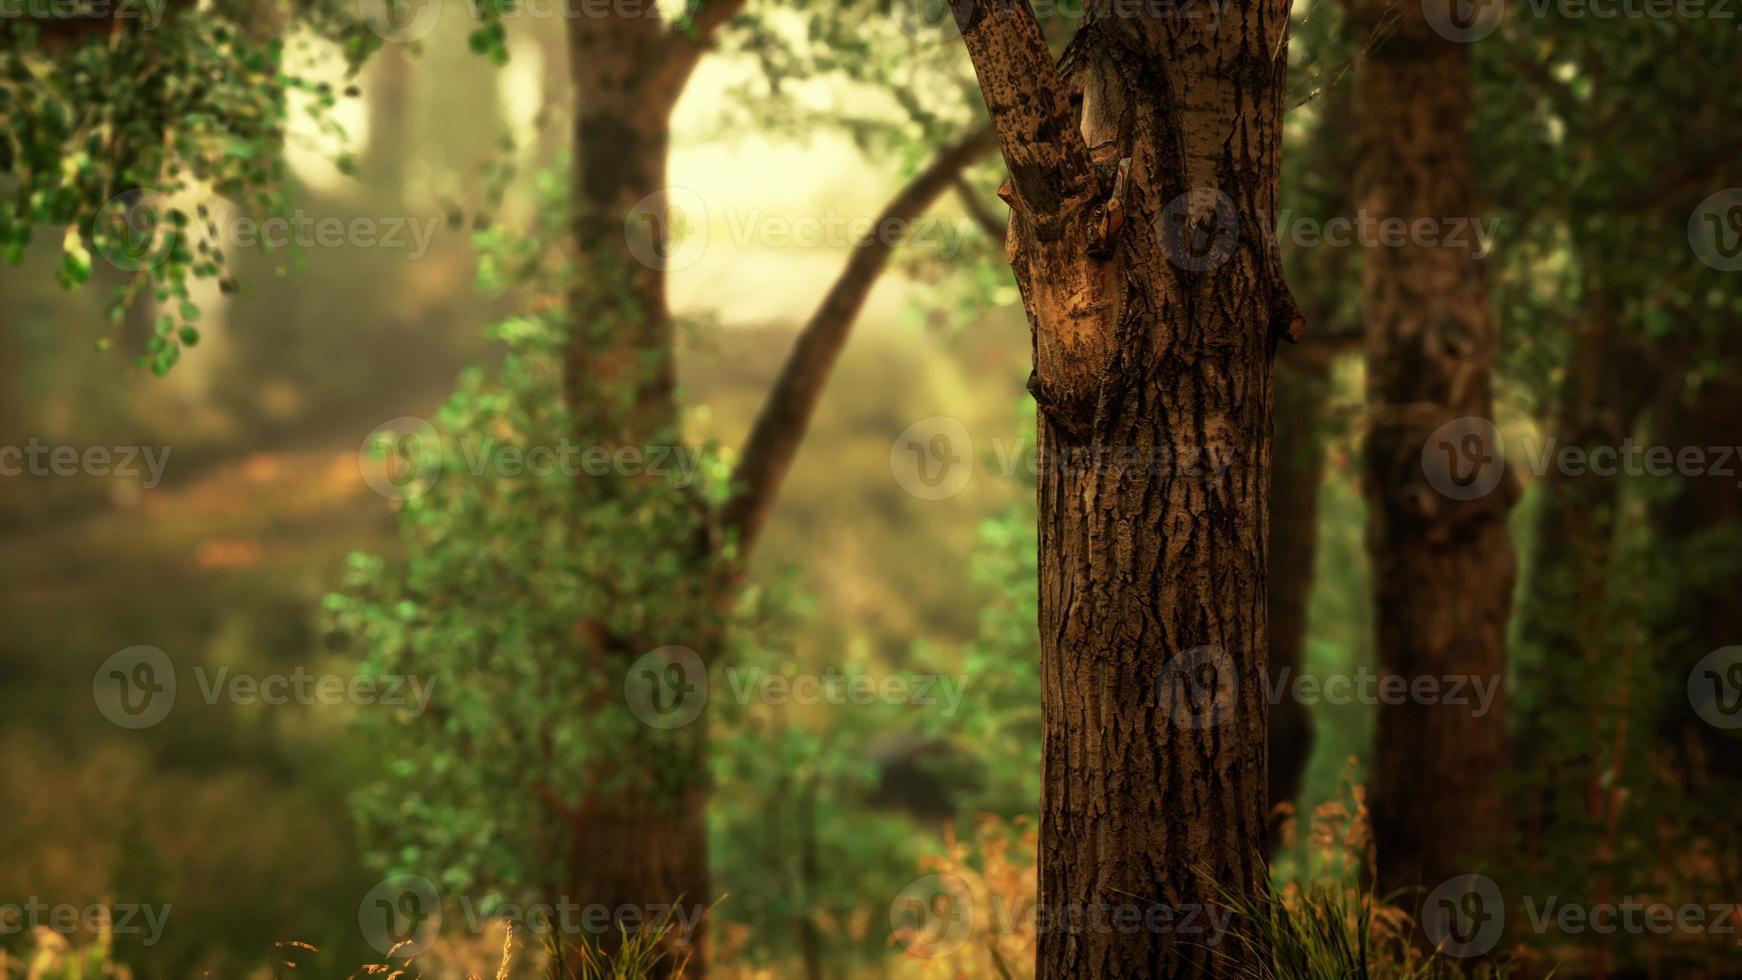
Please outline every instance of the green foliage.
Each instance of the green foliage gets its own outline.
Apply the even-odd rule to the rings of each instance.
[[[1234,893],[1215,881],[1210,882],[1234,914],[1234,921],[1250,928],[1250,933],[1237,926],[1233,938],[1241,943],[1268,949],[1270,963],[1235,974],[1245,980],[1452,980],[1459,978],[1502,978],[1513,974],[1511,965],[1478,962],[1468,967],[1449,957],[1415,948],[1409,936],[1415,925],[1393,909],[1375,902],[1370,893],[1347,884],[1313,884],[1291,889],[1284,895],[1252,896]]]
[[[724,492],[719,459],[709,456],[696,489],[668,481],[578,477],[555,467],[536,473],[472,463],[491,448],[559,447],[572,440],[573,427],[562,397],[561,351],[567,329],[565,308],[557,304],[541,314],[512,318],[494,329],[508,351],[498,369],[469,369],[435,422],[440,446],[415,448],[441,464],[427,491],[404,501],[399,513],[404,563],[359,554],[351,560],[343,593],[326,601],[335,627],[366,651],[362,675],[427,677],[435,684],[433,708],[419,719],[402,714],[363,720],[388,762],[380,782],[357,795],[357,811],[367,839],[394,844],[375,853],[378,864],[399,869],[438,872],[447,887],[545,887],[565,843],[561,815],[548,801],[571,805],[617,785],[600,779],[607,760],[648,733],[622,698],[623,675],[601,667],[604,650],[578,633],[577,624],[593,624],[595,635],[625,637],[695,636],[714,615],[712,572],[695,554],[703,503],[718,501]],[[680,786],[698,775],[676,763],[650,772],[632,767],[611,778]]]
[[[946,652],[921,644],[918,658],[943,670],[959,670],[971,695],[963,700],[963,711],[953,718],[929,717],[929,733],[971,753],[978,780],[972,787],[963,786],[958,807],[964,819],[991,812],[1007,819],[1032,813],[1041,794],[1041,697],[1038,622],[1038,544],[1034,497],[1028,493],[1001,516],[984,522],[979,529],[980,547],[973,557],[972,580],[990,587],[995,597],[980,612],[977,636],[959,652],[960,667],[950,667]],[[1019,445],[1035,445],[1035,406],[1027,396],[1019,403]]]
[[[339,96],[331,86],[283,70],[284,41],[237,14],[218,11],[169,18],[150,27],[131,25],[111,43],[106,36],[67,46],[39,44],[39,33],[57,25],[10,21],[0,57],[0,256],[16,266],[39,227],[57,231],[63,256],[55,278],[68,290],[88,283],[99,259],[126,277],[114,290],[108,316],[119,325],[128,304],[148,294],[171,313],[172,325],[151,337],[142,362],[161,375],[174,365],[189,336],[175,327],[198,318],[188,290],[192,279],[216,279],[225,291],[235,290],[209,206],[220,196],[259,216],[284,214],[286,203],[283,145],[290,92],[312,96],[311,115],[324,126]],[[380,43],[339,0],[297,4],[291,24],[340,45],[353,72]]]

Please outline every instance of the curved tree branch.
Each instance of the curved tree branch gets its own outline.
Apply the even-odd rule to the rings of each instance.
[[[892,254],[907,224],[923,214],[955,181],[960,172],[995,146],[992,131],[982,126],[942,152],[890,200],[866,237],[857,244],[848,262],[804,327],[755,421],[734,474],[735,491],[722,508],[722,529],[737,532],[741,557],[748,555],[756,542],[773,501],[803,439],[823,388],[864,303]]]

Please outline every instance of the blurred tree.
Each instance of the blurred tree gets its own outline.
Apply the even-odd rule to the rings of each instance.
[[[1264,656],[1272,353],[1279,336],[1298,338],[1303,322],[1283,280],[1274,231],[1286,68],[1287,2],[1223,10],[1221,18],[1134,15],[1089,7],[1058,68],[1027,3],[952,3],[1010,169],[1010,255],[1033,331],[1035,395],[1040,436],[1039,560],[1044,756],[1039,903],[1055,918],[1040,934],[1038,976],[1199,976],[1256,969],[1267,954],[1255,935],[1211,945],[1155,929],[1123,934],[1072,925],[1140,898],[1173,909],[1219,906],[1217,886],[1247,897],[1266,893]]]
[[[1422,6],[1356,2],[1348,8],[1358,36],[1387,30],[1356,67],[1356,117],[1361,147],[1354,200],[1365,222],[1403,222],[1411,230],[1407,240],[1364,235],[1363,301],[1366,330],[1368,425],[1364,479],[1382,676],[1503,679],[1514,567],[1505,517],[1515,494],[1493,433],[1492,371],[1500,339],[1475,240],[1467,233],[1457,246],[1450,231],[1478,217],[1468,151],[1471,100],[1470,47],[1442,35],[1453,0],[1432,0]],[[1379,705],[1371,801],[1379,892],[1428,888],[1496,857],[1502,812],[1501,769],[1506,755],[1503,698],[1482,716],[1466,706],[1412,697]],[[1436,230],[1431,240],[1414,232],[1425,222]]]
[[[431,717],[437,737],[407,744],[402,773],[459,765],[467,779],[422,789],[444,825],[408,826],[364,804],[365,822],[385,837],[436,845],[401,851],[448,864],[463,878],[609,908],[712,903],[706,817],[711,792],[709,717],[671,728],[639,723],[607,689],[666,671],[715,664],[728,650],[746,582],[743,571],[849,332],[870,291],[917,220],[993,147],[989,129],[963,124],[960,103],[926,119],[898,147],[931,157],[884,206],[802,329],[726,479],[692,488],[629,472],[573,479],[565,490],[540,486],[547,517],[563,521],[559,540],[576,551],[519,573],[533,579],[522,594],[513,573],[488,586],[512,613],[544,591],[538,576],[554,574],[579,594],[523,612],[530,621],[567,620],[559,634],[539,632],[526,661],[552,679],[554,696],[492,708],[523,750],[507,789],[539,803],[531,814],[476,795],[476,783],[501,762],[477,753],[477,742],[445,717]],[[516,438],[607,450],[686,450],[674,367],[678,326],[666,303],[666,277],[683,235],[665,179],[672,111],[699,63],[746,8],[742,0],[703,3],[675,23],[620,5],[566,20],[574,108],[571,182],[561,211],[570,222],[560,279],[565,296],[559,311],[535,298],[536,337],[512,333],[522,348],[503,370]],[[465,676],[478,665],[413,631],[410,638],[373,616],[392,612],[396,593],[426,612],[415,621],[463,630],[469,648],[499,627],[525,642],[524,624],[447,620],[455,604],[467,605],[479,583],[435,550],[454,538],[444,534],[412,546],[409,583],[392,581],[380,565],[362,565],[354,585],[367,599],[350,622],[366,632],[385,662],[441,664],[441,676]],[[450,491],[490,534],[557,532],[495,509],[495,489],[464,487]],[[484,389],[468,382],[449,408],[457,433],[476,433],[497,409]],[[474,47],[504,57],[503,7],[491,7],[473,37]],[[455,848],[453,834],[486,814],[503,828],[488,847]],[[551,354],[560,359],[560,406],[533,407]],[[706,971],[705,923],[690,938],[691,976]],[[752,15],[738,23],[766,53],[781,49]],[[408,533],[448,519],[438,508],[414,515],[408,507]],[[536,248],[504,264],[536,266],[550,258]],[[852,45],[852,27],[824,27]],[[679,658],[646,667],[649,654]]]
[[[1514,337],[1507,365],[1543,407],[1544,422],[1525,455],[1538,477],[1532,558],[1519,623],[1518,711],[1512,740],[1524,831],[1523,870],[1542,891],[1592,894],[1600,902],[1639,888],[1671,889],[1705,901],[1733,892],[1742,863],[1728,843],[1737,787],[1709,766],[1734,755],[1720,731],[1695,718],[1686,682],[1697,661],[1727,641],[1726,614],[1702,615],[1713,582],[1734,579],[1734,482],[1703,475],[1643,479],[1625,474],[1627,452],[1647,430],[1677,451],[1734,442],[1718,419],[1737,354],[1726,346],[1742,297],[1734,274],[1707,264],[1696,234],[1702,202],[1728,180],[1740,146],[1726,120],[1742,110],[1742,94],[1706,83],[1738,68],[1734,31],[1726,19],[1668,9],[1648,21],[1539,16],[1508,21],[1480,64],[1479,171],[1511,227],[1500,295]],[[1593,976],[1634,962],[1667,969],[1664,950],[1619,941],[1585,945]],[[1654,56],[1638,37],[1644,28],[1674,42],[1677,58]],[[1673,836],[1705,854],[1692,861],[1665,854],[1661,842]]]
[[[1326,406],[1332,391],[1330,372],[1336,357],[1359,349],[1358,282],[1351,268],[1352,250],[1344,245],[1283,234],[1280,242],[1286,271],[1312,328],[1297,346],[1278,350],[1270,494],[1269,619],[1269,692],[1282,692],[1270,705],[1269,748],[1269,795],[1273,846],[1283,822],[1278,807],[1291,806],[1300,793],[1313,745],[1315,719],[1290,687],[1303,668],[1320,517],[1317,497],[1323,481],[1329,422]],[[1348,54],[1339,18],[1310,16],[1295,20],[1290,46],[1332,66],[1304,74],[1317,85],[1299,96],[1290,119],[1302,145],[1286,147],[1282,185],[1283,214],[1321,229],[1330,221],[1352,219],[1349,182],[1355,163],[1354,144],[1346,135],[1354,127],[1352,81],[1347,78]]]

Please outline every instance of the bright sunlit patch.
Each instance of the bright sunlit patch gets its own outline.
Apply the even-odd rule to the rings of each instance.
[[[316,116],[317,96],[294,89],[287,93],[287,119],[284,154],[291,174],[299,184],[317,192],[332,193],[354,185],[354,179],[340,172],[335,162],[343,153],[361,146],[367,138],[368,123],[366,107],[361,99],[339,94],[333,107]],[[347,85],[344,59],[337,47],[305,31],[291,35],[285,46],[285,71],[314,83],[325,82],[341,94]]]

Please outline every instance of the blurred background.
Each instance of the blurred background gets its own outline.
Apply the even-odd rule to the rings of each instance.
[[[426,228],[427,247],[231,248],[235,293],[195,281],[199,339],[162,378],[133,364],[155,330],[150,302],[111,322],[105,306],[123,271],[96,261],[85,289],[57,285],[58,237],[42,234],[0,273],[0,446],[141,447],[134,472],[0,477],[0,901],[169,907],[160,937],[116,931],[112,958],[140,977],[272,975],[287,961],[336,977],[383,957],[359,917],[402,845],[357,823],[357,792],[392,775],[396,757],[354,704],[267,704],[200,695],[192,671],[353,677],[363,656],[322,599],[347,588],[348,555],[405,561],[401,502],[384,493],[370,435],[395,419],[437,420],[466,369],[497,370],[505,356],[489,325],[514,317],[537,291],[480,287],[480,266],[505,237],[535,226],[568,185],[572,92],[560,20],[506,16],[497,59],[478,54],[472,13],[454,3],[414,43],[385,43],[351,80],[334,44],[287,30],[286,70],[355,89],[318,121],[289,96],[284,176],[296,214]],[[1039,739],[1033,594],[1033,475],[1021,461],[1034,445],[1027,327],[997,231],[999,163],[980,156],[927,212],[929,241],[900,252],[866,300],[750,566],[750,581],[782,593],[780,617],[756,638],[786,674],[849,670],[955,679],[959,709],[761,706],[716,749],[714,960],[726,976],[995,976],[991,961],[919,956],[891,925],[891,905],[910,883],[943,870],[989,891],[1033,894],[1032,813]],[[1738,274],[1701,262],[1684,229],[1698,202],[1742,180],[1724,110],[1742,44],[1705,21],[1626,24],[1515,14],[1495,41],[1477,45],[1479,125],[1471,134],[1485,210],[1499,222],[1489,271],[1506,338],[1495,415],[1510,448],[1555,436],[1557,394],[1580,343],[1567,328],[1588,306],[1608,309],[1631,344],[1687,347],[1677,366],[1638,371],[1646,417],[1716,444],[1737,442]],[[980,105],[914,109],[905,70],[965,78],[958,40],[906,27],[919,10],[860,9],[829,30],[889,49],[791,61],[767,36],[826,38],[816,10],[768,5],[700,63],[673,113],[667,183],[701,201],[668,272],[686,436],[737,448],[802,326],[855,250],[853,233],[802,233],[870,221],[936,151],[936,135],[978,124]],[[1357,249],[1284,242],[1294,279],[1314,281],[1313,340],[1279,352],[1278,472],[1311,532],[1299,556],[1298,671],[1327,677],[1374,667],[1358,456],[1363,430]],[[1574,882],[1609,834],[1613,891],[1708,903],[1740,898],[1732,838],[1700,859],[1699,886],[1670,883],[1660,846],[1679,831],[1731,805],[1719,788],[1669,790],[1655,774],[1678,735],[1659,716],[1687,675],[1592,655],[1579,693],[1559,677],[1516,689],[1520,726],[1574,699],[1604,746],[1620,724],[1638,726],[1605,778],[1640,802],[1531,846],[1532,881]],[[1628,590],[1590,641],[1605,650],[1642,642],[1674,663],[1733,643],[1735,485],[1704,495],[1643,474],[1616,480]],[[1362,797],[1374,705],[1313,703],[1308,734],[1287,735],[1300,776],[1275,818],[1278,879],[1360,880]],[[1363,44],[1318,3],[1298,4],[1293,55],[1300,107],[1289,114],[1284,219],[1318,221],[1347,212],[1347,105],[1336,88]],[[1510,945],[1527,974],[1646,976],[1738,975],[1733,940],[1535,933]],[[167,718],[137,731],[110,722],[92,692],[102,664],[139,645],[169,652],[182,686]],[[954,494],[919,492],[899,461],[904,432],[935,432],[942,417],[968,434],[969,475]],[[427,958],[430,972],[495,969],[501,931],[447,926]],[[1667,179],[1645,147],[1711,164],[1651,208],[1603,216],[1625,187]],[[1527,590],[1538,538],[1540,477],[1521,467],[1523,495],[1510,520]],[[0,945],[19,974],[50,938],[10,929]],[[1559,778],[1547,752],[1508,776],[1520,794]],[[1692,100],[1704,122],[1678,135],[1664,108]],[[457,888],[500,901],[514,892],[479,874]],[[1577,114],[1637,99],[1595,133]],[[1025,966],[1021,929],[989,945]],[[1526,640],[1515,649],[1515,676],[1546,656]],[[1710,595],[1709,613],[1659,610]]]

